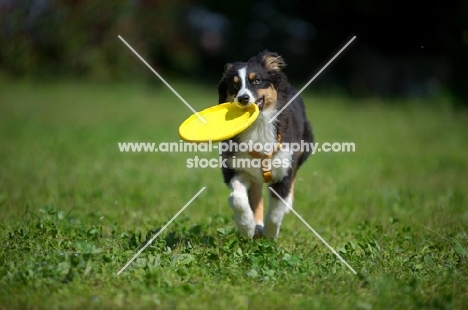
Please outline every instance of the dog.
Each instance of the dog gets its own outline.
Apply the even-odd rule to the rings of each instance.
[[[237,228],[241,235],[249,239],[264,237],[277,240],[284,215],[289,212],[289,207],[293,204],[294,184],[297,171],[306,160],[312,152],[312,148],[293,152],[280,146],[303,142],[312,145],[314,138],[311,125],[307,118],[303,100],[298,96],[288,105],[289,101],[298,93],[289,83],[283,69],[286,65],[284,59],[276,53],[266,50],[244,62],[227,63],[218,86],[219,104],[227,102],[234,102],[242,106],[256,104],[260,112],[258,117],[252,125],[232,139],[220,142],[229,145],[239,145],[243,143],[253,145],[277,145],[272,152],[272,147],[265,147],[263,151],[242,150],[222,147],[221,157],[227,164],[221,168],[224,180],[231,191],[228,200],[229,205],[233,212]],[[263,196],[262,192],[264,182],[269,188],[269,211],[263,219]],[[254,167],[247,165],[241,166],[235,164],[241,159],[261,161],[261,166]],[[280,115],[275,116],[280,111]]]

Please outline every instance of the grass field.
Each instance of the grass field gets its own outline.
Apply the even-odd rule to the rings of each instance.
[[[329,242],[359,274],[354,276],[291,212],[286,217],[277,242],[244,240],[237,235],[227,201],[228,189],[223,183],[219,169],[186,169],[186,160],[195,156],[215,157],[216,153],[120,153],[117,142],[178,142],[177,126],[191,113],[179,99],[158,83],[152,87],[129,85],[43,84],[4,84],[0,88],[0,309],[210,309],[466,309],[468,305],[468,116],[454,113],[444,101],[398,100],[387,102],[377,99],[353,100],[304,94],[317,142],[355,142],[356,153],[316,153],[297,175],[295,209],[325,239]],[[216,103],[216,88],[179,83],[173,86],[198,110]],[[119,277],[118,272],[153,235],[205,185],[206,189]]]

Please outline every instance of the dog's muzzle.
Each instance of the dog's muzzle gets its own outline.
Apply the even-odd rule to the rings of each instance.
[[[237,98],[238,103],[244,106],[247,106],[250,102],[249,103],[250,97],[247,95],[243,95],[238,97]],[[263,109],[265,102],[265,96],[262,96],[255,101],[255,103],[258,107],[260,111]]]

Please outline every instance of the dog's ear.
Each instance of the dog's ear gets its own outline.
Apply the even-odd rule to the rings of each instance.
[[[223,76],[219,83],[217,88],[219,97],[218,98],[218,104],[225,103],[227,99],[227,88],[225,76],[223,74]]]
[[[261,57],[261,62],[264,68],[268,70],[273,70],[278,71],[285,67],[286,65],[285,61],[284,60],[281,56],[276,53],[267,51],[262,52],[258,55]]]
[[[226,75],[228,72],[233,66],[233,64],[231,63],[226,63],[224,67],[224,70],[223,75],[218,85],[218,93],[219,97],[218,100],[218,104],[225,103],[227,99],[227,90],[228,88],[226,80]]]
[[[226,63],[224,67],[224,71],[223,75],[225,75],[233,66],[233,64],[231,63]]]

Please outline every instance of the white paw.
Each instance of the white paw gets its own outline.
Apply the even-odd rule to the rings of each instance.
[[[229,204],[232,209],[234,213],[234,219],[236,223],[238,229],[241,235],[247,238],[253,238],[255,231],[255,225],[254,216],[249,206],[248,199],[247,195],[236,193],[231,193],[228,200]]]
[[[272,222],[268,222],[267,220],[263,229],[263,234],[266,238],[273,239],[277,239],[279,234],[280,226],[280,224],[276,224]]]
[[[288,195],[284,200],[286,201],[284,202],[281,200],[274,197],[270,196],[270,206],[268,214],[266,215],[264,228],[263,233],[266,238],[277,239],[278,237],[282,221],[285,214],[289,212],[291,206],[292,208],[292,201],[291,196]]]
[[[254,237],[255,233],[255,224],[254,219],[252,213],[251,219],[245,216],[239,216],[235,214],[234,213],[234,217],[238,230],[243,237],[251,239]]]

